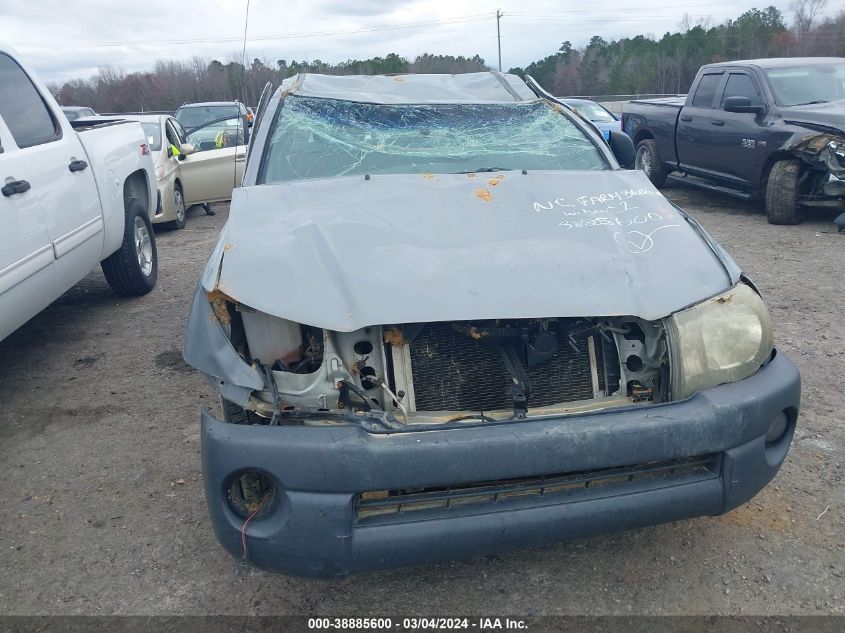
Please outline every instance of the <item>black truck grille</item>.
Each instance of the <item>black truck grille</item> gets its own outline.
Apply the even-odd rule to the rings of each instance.
[[[449,323],[427,323],[410,344],[410,352],[416,407],[417,411],[486,411],[512,408],[511,379],[505,363],[494,345],[484,338],[476,339],[456,329]],[[558,352],[545,362],[526,370],[532,385],[528,407],[537,407],[593,398],[593,391],[587,338],[592,335],[595,344],[599,389],[607,393],[609,384],[611,393],[617,390],[620,375],[618,357],[615,345],[592,330],[580,331],[572,334],[574,347],[570,343],[567,331],[558,332]]]

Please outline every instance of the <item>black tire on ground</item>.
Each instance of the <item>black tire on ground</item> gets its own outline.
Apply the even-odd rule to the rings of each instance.
[[[101,262],[102,269],[108,283],[117,294],[123,296],[138,296],[150,292],[155,285],[157,277],[157,254],[155,240],[151,222],[143,205],[136,199],[130,198],[125,201],[125,220],[123,242],[117,251]]]
[[[176,208],[177,215],[175,219],[167,223],[167,227],[174,230],[178,230],[184,228],[186,224],[187,212],[187,208],[184,201],[184,195],[181,187],[177,182],[174,186],[174,201]]]
[[[804,213],[797,203],[799,192],[799,183],[802,167],[802,161],[795,159],[785,159],[775,163],[770,170],[765,192],[765,204],[767,216],[769,223],[779,225],[792,225],[801,223],[804,218]]]
[[[652,139],[644,139],[637,144],[634,168],[644,172],[655,187],[662,187],[665,183],[669,173],[664,167],[659,155],[656,142]]]

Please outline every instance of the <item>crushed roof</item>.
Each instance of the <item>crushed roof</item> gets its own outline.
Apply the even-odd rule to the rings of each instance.
[[[509,103],[533,100],[538,98],[517,75],[489,71],[485,72],[458,74],[351,75],[343,76],[302,73],[284,80],[280,87],[280,91],[302,96],[381,104],[462,103]]]

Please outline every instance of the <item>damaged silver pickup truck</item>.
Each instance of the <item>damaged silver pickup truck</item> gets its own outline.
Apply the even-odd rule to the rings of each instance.
[[[256,126],[243,186],[234,191],[229,218],[196,288],[183,354],[221,394],[223,420],[201,413],[203,477],[214,530],[225,549],[259,567],[306,576],[331,576],[477,555],[728,511],[749,500],[774,476],[789,451],[799,407],[801,381],[794,365],[774,348],[770,314],[752,283],[697,222],[664,198],[640,171],[621,171],[613,152],[624,153],[626,136],[604,141],[600,133],[529,81],[493,72],[459,75],[346,76],[297,75],[279,87]]]

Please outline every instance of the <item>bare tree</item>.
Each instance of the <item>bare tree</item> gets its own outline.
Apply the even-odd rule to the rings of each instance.
[[[791,6],[793,10],[794,23],[793,26],[798,44],[799,51],[801,55],[806,55],[810,47],[812,38],[812,30],[817,17],[825,8],[827,4],[827,0],[795,0]]]

